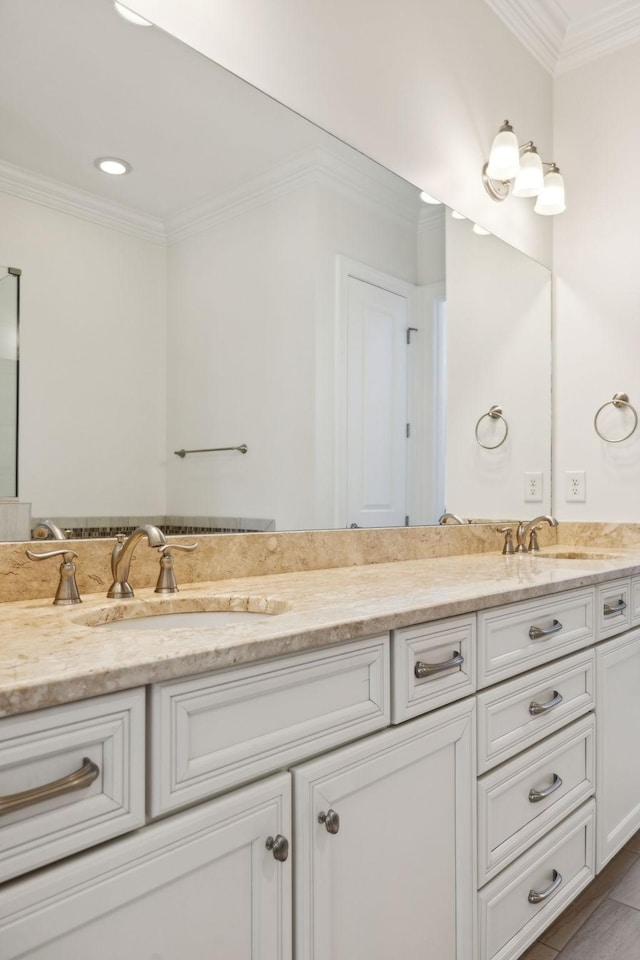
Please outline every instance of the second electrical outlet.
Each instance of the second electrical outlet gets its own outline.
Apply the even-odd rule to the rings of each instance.
[[[586,502],[586,477],[584,469],[576,471],[567,471],[565,474],[565,496],[566,502]]]

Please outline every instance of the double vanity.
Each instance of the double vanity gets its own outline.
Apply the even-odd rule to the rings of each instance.
[[[539,552],[502,556],[496,534],[494,552],[311,569],[191,583],[165,598],[144,587],[127,601],[84,592],[82,605],[60,608],[41,598],[0,604],[0,952],[5,960],[59,960],[83,956],[124,960],[198,960],[213,956],[233,960],[327,960],[421,956],[453,960],[516,960],[640,826],[640,766],[634,761],[640,715],[640,548],[548,542]]]

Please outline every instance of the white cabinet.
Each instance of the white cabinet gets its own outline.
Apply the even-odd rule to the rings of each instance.
[[[360,957],[372,960],[429,956],[450,960],[469,960],[474,954],[474,812],[472,776],[475,732],[473,701],[465,700],[294,769],[295,960],[350,960]]]
[[[640,826],[640,765],[637,758],[640,735],[640,629],[636,628],[596,647],[597,782],[598,813],[597,818],[596,863],[598,872]]]
[[[75,960],[82,957],[104,960],[291,960],[291,857],[279,862],[267,845],[268,838],[290,837],[290,775],[281,774],[150,826],[127,837],[5,886],[0,897],[0,954],[4,960]]]

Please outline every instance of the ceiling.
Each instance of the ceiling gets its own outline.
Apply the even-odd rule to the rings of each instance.
[[[488,4],[525,46],[551,74],[564,73],[640,40],[640,0],[485,0]]]

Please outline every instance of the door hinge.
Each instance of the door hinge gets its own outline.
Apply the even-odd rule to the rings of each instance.
[[[406,426],[406,437],[409,438],[410,436],[411,431],[411,427],[410,423],[407,423]]]
[[[409,526],[409,515],[406,515],[405,518],[405,526]]]
[[[411,333],[414,332],[418,332],[418,328],[409,326],[407,329],[406,334],[406,343],[409,344],[411,343]]]

